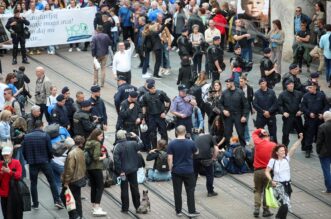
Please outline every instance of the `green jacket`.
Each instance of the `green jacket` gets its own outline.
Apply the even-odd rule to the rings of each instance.
[[[99,141],[93,140],[89,140],[91,141],[87,141],[85,145],[85,149],[84,150],[89,152],[92,157],[92,163],[88,166],[86,168],[87,170],[100,169],[102,170],[103,168],[103,161],[98,159],[102,156],[101,151],[101,144]]]

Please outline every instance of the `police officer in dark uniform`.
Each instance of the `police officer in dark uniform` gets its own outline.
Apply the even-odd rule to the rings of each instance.
[[[298,76],[300,73],[300,69],[298,65],[294,63],[289,66],[289,72],[284,74],[282,78],[283,78],[282,81],[283,90],[286,90],[286,86],[285,84],[286,80],[291,79],[294,83],[294,89],[298,91],[304,92],[304,87],[302,85],[300,78],[298,78]]]
[[[141,122],[142,118],[142,113],[140,105],[138,101],[138,92],[136,91],[131,91],[129,94],[128,98],[121,103],[118,121],[119,121],[117,125],[116,130],[124,130],[128,133],[133,132],[137,134],[135,135],[139,135],[139,126]]]
[[[143,120],[142,123],[145,123],[147,117],[148,131],[153,148],[156,148],[157,142],[157,129],[161,135],[161,139],[168,140],[165,118],[171,102],[170,98],[168,97],[166,93],[162,91],[155,88],[155,83],[149,83],[147,86],[149,92],[143,96],[142,101]]]
[[[74,105],[74,101],[70,96],[70,91],[68,87],[66,86],[62,89],[61,93],[64,95],[65,99],[65,105],[67,110],[67,114],[70,122],[70,126],[73,127],[73,116],[76,110],[75,106]],[[73,132],[71,128],[70,133],[72,136],[73,134]]]
[[[57,102],[51,113],[51,119],[52,123],[56,123],[65,128],[68,130],[70,130],[70,122],[67,109],[65,105],[65,98],[63,94],[61,94],[56,97]]]
[[[277,82],[275,79],[276,75],[277,76],[276,72],[277,68],[277,65],[272,62],[270,58],[271,58],[272,55],[271,50],[270,48],[265,48],[264,51],[264,55],[260,62],[260,66],[261,78],[265,78],[267,81],[268,88],[273,89],[275,85]]]
[[[220,79],[220,75],[225,69],[225,65],[223,61],[223,56],[224,54],[222,49],[220,46],[221,41],[221,37],[219,36],[215,36],[213,39],[213,44],[208,48],[207,53],[209,68],[209,69],[212,73],[212,82],[213,82]]]
[[[101,87],[97,85],[93,85],[90,89],[92,93],[90,98],[89,100],[91,103],[92,108],[91,111],[91,115],[94,117],[98,118],[98,124],[100,127],[102,129],[106,131],[107,131],[107,125],[108,119],[106,111],[106,107],[104,102],[100,96],[101,95],[100,91]]]
[[[230,78],[225,81],[227,89],[223,93],[221,97],[220,104],[221,110],[223,114],[224,122],[224,135],[228,143],[232,135],[233,129],[233,125],[235,125],[236,131],[238,134],[240,142],[243,146],[246,145],[244,134],[244,129],[247,122],[247,118],[249,111],[249,106],[247,100],[243,91],[235,87],[233,78]]]
[[[319,80],[319,73],[317,72],[312,73],[310,74],[310,78],[308,79],[307,80],[307,81],[302,84],[303,86],[303,91],[304,93],[308,92],[307,88],[311,82],[317,83],[317,91],[320,91]]]
[[[181,59],[183,59],[183,57],[192,57],[193,53],[193,48],[191,43],[188,38],[188,36],[189,32],[187,28],[183,28],[181,36],[178,38],[177,43],[179,51],[178,53]]]
[[[254,95],[253,106],[257,113],[255,125],[256,128],[261,128],[263,129],[267,124],[271,139],[275,142],[277,142],[277,133],[276,118],[276,114],[278,110],[278,106],[277,99],[275,92],[267,86],[267,80],[264,78],[260,78],[259,83],[260,89],[256,91]]]
[[[80,105],[81,109],[78,111],[74,113],[73,120],[73,131],[75,136],[78,135],[84,136],[87,139],[91,132],[95,129],[98,122],[98,118],[96,117],[92,117],[90,112],[91,108],[91,102],[88,100],[86,100],[80,103]]]
[[[128,98],[130,92],[135,91],[137,91],[137,89],[135,86],[131,85],[126,82],[126,78],[120,75],[117,78],[117,84],[118,86],[117,91],[114,96],[114,100],[117,113],[119,113],[120,109],[120,106],[122,102]]]
[[[283,126],[282,130],[283,134],[282,139],[282,143],[287,146],[288,146],[289,142],[289,135],[292,129],[294,128],[297,132],[298,133],[303,133],[302,113],[300,110],[301,102],[303,94],[300,91],[294,90],[294,82],[290,79],[285,82],[287,89],[281,93],[280,94],[278,98],[279,113],[283,115],[282,119],[283,121]]]
[[[317,91],[317,83],[311,81],[308,85],[308,92],[303,97],[301,105],[301,111],[303,112],[305,120],[304,127],[304,137],[303,146],[302,150],[306,152],[306,158],[310,158],[310,154],[312,153],[312,145],[316,138],[319,125],[323,123],[323,116],[322,118],[323,113],[329,109],[329,106],[325,94],[321,91]]]
[[[184,85],[179,85],[178,87],[179,95],[175,97],[172,101],[171,105],[170,112],[177,117],[177,121],[176,126],[177,127],[180,125],[184,125],[186,128],[188,134],[192,133],[193,124],[192,126],[192,118],[191,116],[193,112],[193,107],[196,106],[196,102],[194,97],[190,95],[187,95],[188,88]]]
[[[6,27],[11,34],[11,36],[13,44],[13,58],[12,63],[13,65],[17,64],[18,44],[20,44],[20,48],[23,60],[22,63],[29,64],[26,53],[25,43],[26,43],[24,31],[24,26],[26,25],[30,25],[30,22],[23,17],[20,17],[20,12],[17,8],[14,11],[14,17],[9,18],[7,22]]]

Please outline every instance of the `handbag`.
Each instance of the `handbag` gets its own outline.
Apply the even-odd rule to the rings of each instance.
[[[97,58],[94,58],[93,61],[95,69],[98,70],[101,68],[101,65]]]
[[[87,183],[86,181],[86,177],[85,176],[80,179],[71,183],[70,184],[74,186],[78,187],[82,188],[80,187],[85,187]]]
[[[64,194],[65,195],[66,205],[67,211],[69,212],[76,209],[76,203],[71,191],[69,188],[67,188]]]
[[[25,39],[29,39],[31,35],[31,33],[29,29],[27,28],[29,27],[24,27],[24,37]]]
[[[18,182],[17,180],[17,184],[20,196],[21,196],[23,205],[23,211],[31,211],[31,197],[29,188],[23,180],[19,180]]]
[[[265,189],[266,205],[271,208],[278,208],[279,206],[279,204],[277,200],[274,195],[274,192],[272,186],[270,186],[270,183],[268,183]]]

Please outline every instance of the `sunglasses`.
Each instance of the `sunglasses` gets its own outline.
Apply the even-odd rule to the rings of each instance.
[[[301,10],[296,10],[296,12],[301,12]]]

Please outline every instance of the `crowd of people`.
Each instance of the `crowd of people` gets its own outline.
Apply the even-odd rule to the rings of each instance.
[[[272,215],[264,199],[264,190],[269,183],[274,187],[281,204],[276,218],[285,218],[290,208],[291,185],[290,160],[299,146],[309,159],[315,142],[325,179],[326,193],[331,193],[330,165],[331,161],[330,134],[331,109],[330,101],[321,87],[320,78],[325,66],[326,81],[331,87],[331,25],[325,23],[325,12],[323,4],[316,3],[314,16],[310,18],[297,6],[294,19],[293,61],[287,73],[281,73],[282,51],[285,37],[280,20],[273,20],[271,26],[262,9],[264,1],[240,1],[244,13],[237,14],[233,5],[226,3],[220,4],[216,1],[120,1],[84,2],[34,1],[1,4],[3,14],[13,9],[14,17],[9,19],[6,28],[11,31],[13,43],[13,65],[17,64],[18,43],[24,63],[28,64],[25,48],[24,27],[30,23],[19,15],[24,11],[53,10],[64,8],[97,7],[98,11],[94,19],[95,33],[90,44],[85,42],[82,50],[88,51],[90,45],[94,64],[94,77],[90,99],[81,91],[77,91],[75,100],[70,97],[70,87],[64,86],[59,94],[56,86],[48,78],[43,67],[36,67],[35,93],[31,95],[24,85],[31,82],[23,65],[15,72],[0,77],[0,135],[2,154],[0,178],[1,186],[0,191],[2,212],[5,218],[22,210],[8,206],[11,188],[10,179],[19,180],[26,177],[25,165],[28,164],[31,186],[32,208],[39,209],[37,185],[39,172],[43,172],[49,183],[55,206],[61,210],[66,203],[65,194],[69,188],[76,202],[76,209],[68,212],[71,219],[82,218],[81,188],[86,186],[87,177],[91,190],[91,207],[93,216],[103,216],[107,214],[100,205],[105,184],[104,169],[115,174],[114,181],[121,186],[122,213],[129,211],[129,184],[136,213],[147,213],[147,209],[141,206],[138,182],[143,182],[145,177],[150,181],[172,181],[176,215],[182,217],[182,183],[186,190],[189,217],[196,217],[200,215],[195,206],[195,186],[199,175],[206,175],[207,197],[213,197],[218,195],[213,186],[214,178],[226,172],[233,174],[254,172],[255,195],[253,216],[258,217],[262,206],[264,218]],[[172,73],[169,51],[178,52],[181,63],[178,74],[178,95],[172,98],[164,91],[157,88],[157,80]],[[100,94],[105,82],[107,64],[111,65],[118,87],[114,97],[115,109],[107,108]],[[261,77],[253,82],[258,83],[259,89],[254,91],[247,78],[247,74],[253,67],[253,44],[260,45],[264,55],[260,62]],[[104,145],[104,133],[108,128],[108,114],[110,109],[117,113],[116,133],[113,151],[113,161],[109,164],[111,152]],[[139,58],[142,77],[146,80],[144,85],[137,87],[132,83],[131,60],[133,55]],[[310,73],[309,79],[302,84],[299,75],[304,61],[310,67],[312,57],[321,60],[317,72]],[[229,66],[232,76],[221,83],[220,76],[227,67],[223,60],[225,49],[233,53]],[[138,170],[145,165],[140,152],[147,152],[146,161],[154,161],[153,167],[142,173]],[[282,140],[277,139],[277,114],[282,117]],[[34,103],[29,112],[25,111],[26,101],[34,95]],[[290,147],[290,133],[298,133],[298,140]],[[148,72],[151,54],[155,56],[153,73]],[[248,123],[253,116],[255,130],[250,134]],[[283,90],[278,96],[273,88],[280,83]],[[175,128],[176,139],[169,140],[168,133]],[[69,53],[74,46],[80,52],[80,44],[70,44]],[[48,46],[48,54],[54,54],[55,46]],[[30,55],[41,52],[36,48],[30,48]],[[310,52],[312,38],[316,47]],[[205,55],[205,67],[201,64]],[[235,126],[237,137],[233,134]]]

